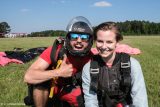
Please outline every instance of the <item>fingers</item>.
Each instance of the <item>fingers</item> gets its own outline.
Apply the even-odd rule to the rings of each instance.
[[[59,70],[60,77],[68,77],[72,76],[73,68],[71,64],[66,65],[68,64],[64,65],[66,66],[63,65],[59,68],[60,72]]]
[[[59,72],[61,77],[68,77],[72,76],[73,68],[72,64],[68,64],[67,61],[67,57],[68,56],[64,55],[62,62],[59,69],[61,71]]]

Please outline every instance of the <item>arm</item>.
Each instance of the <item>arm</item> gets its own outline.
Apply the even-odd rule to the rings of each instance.
[[[51,79],[55,77],[70,77],[72,74],[73,69],[71,64],[66,64],[66,57],[64,58],[60,67],[60,68],[52,70],[46,70],[49,66],[49,65],[46,61],[39,57],[29,68],[26,73],[24,77],[24,81],[31,84],[35,84],[43,82]]]
[[[82,85],[84,94],[85,106],[86,107],[98,107],[98,105],[97,94],[95,92],[91,91],[90,90],[90,80],[91,82],[90,73],[90,62],[88,63],[83,67],[82,76]]]
[[[133,106],[138,107],[148,107],[148,103],[147,96],[146,88],[143,75],[140,64],[139,63],[136,59],[132,58],[131,59],[131,76],[132,80],[131,85],[132,83],[131,95],[133,102]]]

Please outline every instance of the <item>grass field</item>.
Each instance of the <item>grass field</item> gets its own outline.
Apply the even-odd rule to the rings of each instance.
[[[148,95],[149,107],[160,107],[160,56],[160,36],[126,36],[128,37],[124,37],[123,43],[129,44],[130,46],[138,48],[142,51],[142,54],[133,56],[134,57],[140,61],[146,83],[147,91]],[[0,106],[11,106],[13,105],[18,106],[23,106],[23,98],[26,96],[27,92],[27,86],[23,81],[24,74],[27,69],[32,63],[33,61],[30,62],[25,64],[18,65],[16,64],[10,64],[4,67],[0,67]],[[22,48],[25,50],[36,47],[42,47],[52,45],[54,38],[42,37],[40,38],[0,38],[0,51],[13,50],[14,47]]]

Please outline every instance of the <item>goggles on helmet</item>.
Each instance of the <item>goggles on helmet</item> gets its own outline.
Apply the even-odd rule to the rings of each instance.
[[[81,16],[76,16],[78,17],[73,18],[69,23],[66,29],[67,32],[65,46],[66,50],[72,55],[77,56],[85,56],[89,54],[93,43],[93,30],[91,25],[89,21],[85,17]],[[75,51],[72,47],[70,43],[70,41],[78,41],[80,38],[82,42],[87,42],[88,44],[88,46],[82,51],[76,50]]]
[[[81,33],[71,33],[68,35],[71,41],[76,41],[79,37],[82,41],[87,42],[89,39],[90,35],[89,34]]]

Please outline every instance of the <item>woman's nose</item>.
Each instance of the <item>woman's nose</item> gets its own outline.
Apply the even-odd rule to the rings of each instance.
[[[107,48],[107,44],[105,43],[104,42],[101,46],[101,48]]]

